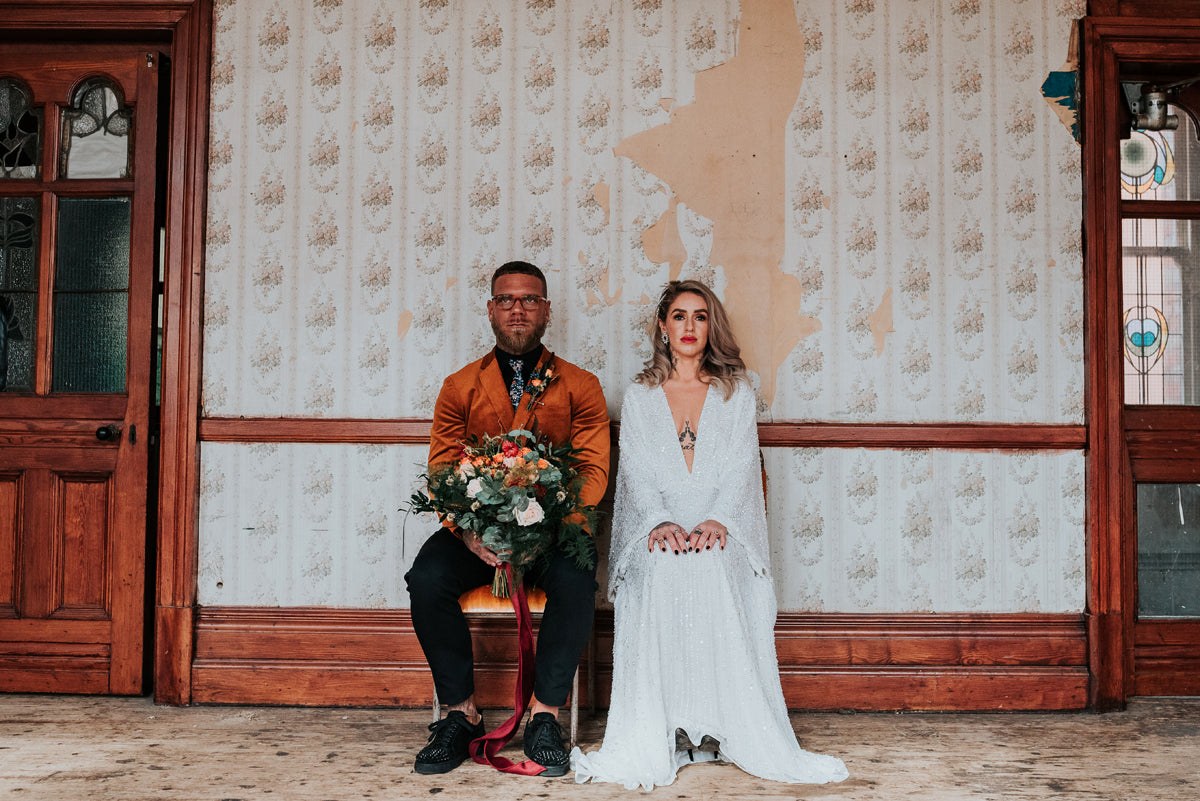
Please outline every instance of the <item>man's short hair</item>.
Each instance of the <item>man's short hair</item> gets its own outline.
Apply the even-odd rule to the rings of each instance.
[[[542,271],[536,266],[530,263],[522,261],[510,261],[497,268],[491,277],[491,290],[494,295],[496,281],[504,275],[513,274],[529,275],[540,280],[543,288],[543,296],[548,295],[548,284]]]

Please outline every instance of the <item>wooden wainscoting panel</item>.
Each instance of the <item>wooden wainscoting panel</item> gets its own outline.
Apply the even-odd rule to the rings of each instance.
[[[956,711],[1069,710],[1086,708],[1088,700],[1088,669],[1079,666],[1030,667],[1021,666],[889,667],[866,666],[823,668],[781,667],[781,684],[790,708],[818,710],[933,710]]]
[[[1133,683],[1132,694],[1150,696],[1179,695],[1200,695],[1200,620],[1177,619],[1138,620],[1134,625]]]
[[[776,626],[782,685],[790,707],[800,709],[921,709],[954,710],[1079,709],[1087,705],[1088,676],[1082,615],[825,615],[781,613]],[[193,700],[200,703],[254,703],[314,705],[423,706],[432,701],[432,683],[407,610],[206,607],[197,610],[195,658],[191,676]],[[478,702],[487,707],[511,707],[516,665],[516,625],[511,614],[471,616]],[[596,705],[609,704],[612,664],[613,612],[598,610],[594,627]],[[587,655],[581,662],[581,703],[587,705]]]
[[[780,613],[776,627],[777,650],[781,665],[828,666],[870,665],[949,666],[1086,666],[1086,644],[1080,615],[987,614],[905,614],[885,615]]]
[[[1200,661],[1195,650],[1180,647],[1173,650],[1140,651],[1136,654],[1132,695],[1139,696],[1200,696]]]
[[[777,621],[776,638],[784,694],[790,707],[810,709],[911,709],[944,710],[1073,709],[1086,707],[1088,686],[1087,655],[1083,621],[1081,615],[989,614],[909,614],[883,615],[783,613]]]
[[[433,682],[406,609],[384,610],[318,608],[240,608],[208,607],[197,610],[196,654],[192,669],[192,690],[194,702],[322,705],[419,706],[432,703]],[[471,622],[476,664],[477,699],[484,706],[511,705],[516,669],[516,624],[512,615],[474,615]]]

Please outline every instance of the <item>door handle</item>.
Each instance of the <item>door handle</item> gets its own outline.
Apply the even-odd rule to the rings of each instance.
[[[121,427],[114,424],[109,424],[99,427],[96,431],[96,438],[103,442],[115,442],[119,440],[121,432]]]

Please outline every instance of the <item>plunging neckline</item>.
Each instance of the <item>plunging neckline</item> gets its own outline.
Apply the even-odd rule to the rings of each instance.
[[[699,433],[701,419],[705,418],[705,413],[712,391],[712,381],[707,384],[705,396],[696,419],[692,424],[692,430],[694,438],[693,457],[691,466],[689,467],[682,447],[678,447],[678,454],[687,475],[693,476],[696,465],[696,460],[699,453],[700,442]],[[669,430],[673,433],[673,442],[679,445],[678,438],[679,434],[675,426],[673,412],[664,386],[660,384],[658,388],[666,409],[667,417],[670,422]]]

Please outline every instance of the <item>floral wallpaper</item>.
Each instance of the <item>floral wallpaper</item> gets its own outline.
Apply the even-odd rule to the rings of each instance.
[[[484,310],[489,273],[499,262],[521,257],[546,269],[554,308],[547,345],[599,376],[615,416],[623,388],[648,353],[645,331],[657,293],[674,274],[708,280],[726,298],[748,278],[710,257],[729,223],[690,209],[670,183],[614,149],[697,100],[697,80],[753,47],[739,38],[739,21],[776,0],[215,0],[202,406],[207,416],[428,417],[443,377],[491,345]],[[1039,91],[1046,74],[1064,65],[1071,28],[1085,0],[796,0],[786,20],[802,36],[802,83],[779,133],[784,176],[778,278],[793,287],[805,333],[775,364],[758,363],[762,420],[1083,423],[1081,179],[1078,146]],[[907,452],[767,449],[780,602],[793,609],[1039,611],[1083,608],[1083,520],[1064,499],[1082,487],[1082,454],[925,452],[931,482],[918,489]],[[414,447],[206,445],[202,449],[201,602],[404,606],[398,506],[422,454]],[[742,313],[784,327],[795,321],[768,306]],[[845,500],[870,489],[878,514],[863,522],[866,504]],[[975,489],[941,497],[965,472]],[[345,483],[362,473],[392,494]],[[1028,468],[1042,479],[1023,485]]]
[[[766,449],[773,571],[781,609],[839,612],[944,612],[948,611],[1045,612],[1082,611],[1085,602],[1084,517],[1084,458],[1077,452],[990,453],[930,450],[895,451],[820,449]]]
[[[979,453],[958,451],[765,448],[772,570],[781,609],[818,612],[1069,612],[1083,609],[1085,585],[1083,455],[1076,452]],[[402,508],[424,468],[425,448],[416,446],[273,444],[203,444],[199,594],[202,605],[340,605],[360,607],[407,607],[403,574],[436,524],[430,517],[409,515]],[[600,602],[606,597],[602,564]]]

